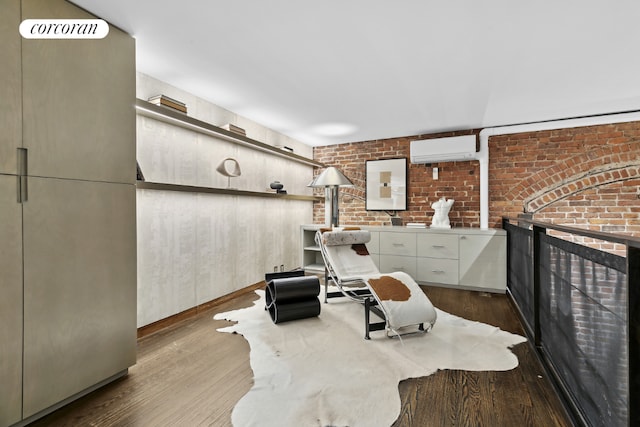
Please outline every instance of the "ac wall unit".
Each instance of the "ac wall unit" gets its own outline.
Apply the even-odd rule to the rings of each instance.
[[[461,136],[410,141],[410,156],[411,162],[415,164],[434,163],[448,161],[465,161],[475,159],[476,153],[476,135]]]

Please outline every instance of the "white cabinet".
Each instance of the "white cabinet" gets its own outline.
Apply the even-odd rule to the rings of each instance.
[[[459,276],[458,267],[458,236],[454,234],[417,233],[417,262],[418,266],[417,271],[416,280],[420,282],[438,283],[450,285],[457,285]]]
[[[388,273],[396,271],[402,271],[414,277],[416,274],[416,235],[409,233],[403,233],[387,231],[381,231],[379,234],[379,262],[378,266],[381,273]]]
[[[482,290],[502,293],[506,291],[506,234],[504,230],[494,229],[486,230],[466,228],[442,230],[433,229],[416,231],[417,235],[417,260],[418,265],[416,278],[418,282],[439,284],[466,289]]]
[[[486,230],[466,228],[442,230],[438,229],[415,229],[403,227],[360,227],[371,231],[371,241],[366,245],[380,272],[385,273],[396,271],[403,271],[410,275],[419,283],[426,284],[503,293],[506,291],[506,231],[499,229]],[[303,266],[310,271],[319,258],[322,263],[317,246],[305,244],[320,226],[302,226],[303,246]]]
[[[380,249],[380,254],[415,257],[416,255],[416,235],[412,233],[405,233],[384,231],[380,233],[379,241]]]
[[[460,234],[460,254],[459,263],[460,285],[492,289],[499,284],[506,283],[506,236],[502,235],[492,235]]]

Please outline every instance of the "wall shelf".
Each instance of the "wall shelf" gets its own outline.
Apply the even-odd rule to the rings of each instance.
[[[195,193],[204,193],[243,196],[258,197],[304,201],[320,201],[324,200],[322,197],[316,196],[285,194],[280,194],[268,192],[249,191],[245,190],[217,188],[174,184],[150,182],[144,181],[136,181],[136,188],[141,189]]]
[[[316,167],[325,167],[326,165],[311,159],[292,153],[283,150],[265,143],[246,137],[211,124],[188,116],[178,111],[175,111],[169,108],[156,105],[140,99],[136,99],[136,110],[138,114],[167,123],[197,132],[207,135],[219,138],[257,150],[278,156],[287,158],[294,161]]]

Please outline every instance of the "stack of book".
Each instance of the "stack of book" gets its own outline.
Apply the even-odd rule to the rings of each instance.
[[[232,124],[228,124],[230,123],[223,125],[222,128],[231,132],[233,132],[241,135],[246,136],[246,132],[244,129]]]
[[[417,223],[409,222],[411,223],[407,223],[406,226],[408,228],[426,228],[426,224],[424,223]]]
[[[148,101],[153,104],[171,108],[186,114],[187,110],[186,104],[171,98],[164,95],[158,95],[148,98]]]

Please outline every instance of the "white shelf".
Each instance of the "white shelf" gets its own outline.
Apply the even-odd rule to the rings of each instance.
[[[276,199],[299,200],[306,201],[317,201],[324,199],[318,196],[299,195],[289,194],[281,194],[269,192],[261,192],[242,190],[195,186],[174,184],[143,181],[136,181],[136,188],[141,189],[168,191],[173,191],[195,193],[206,193],[258,197],[262,197]]]

